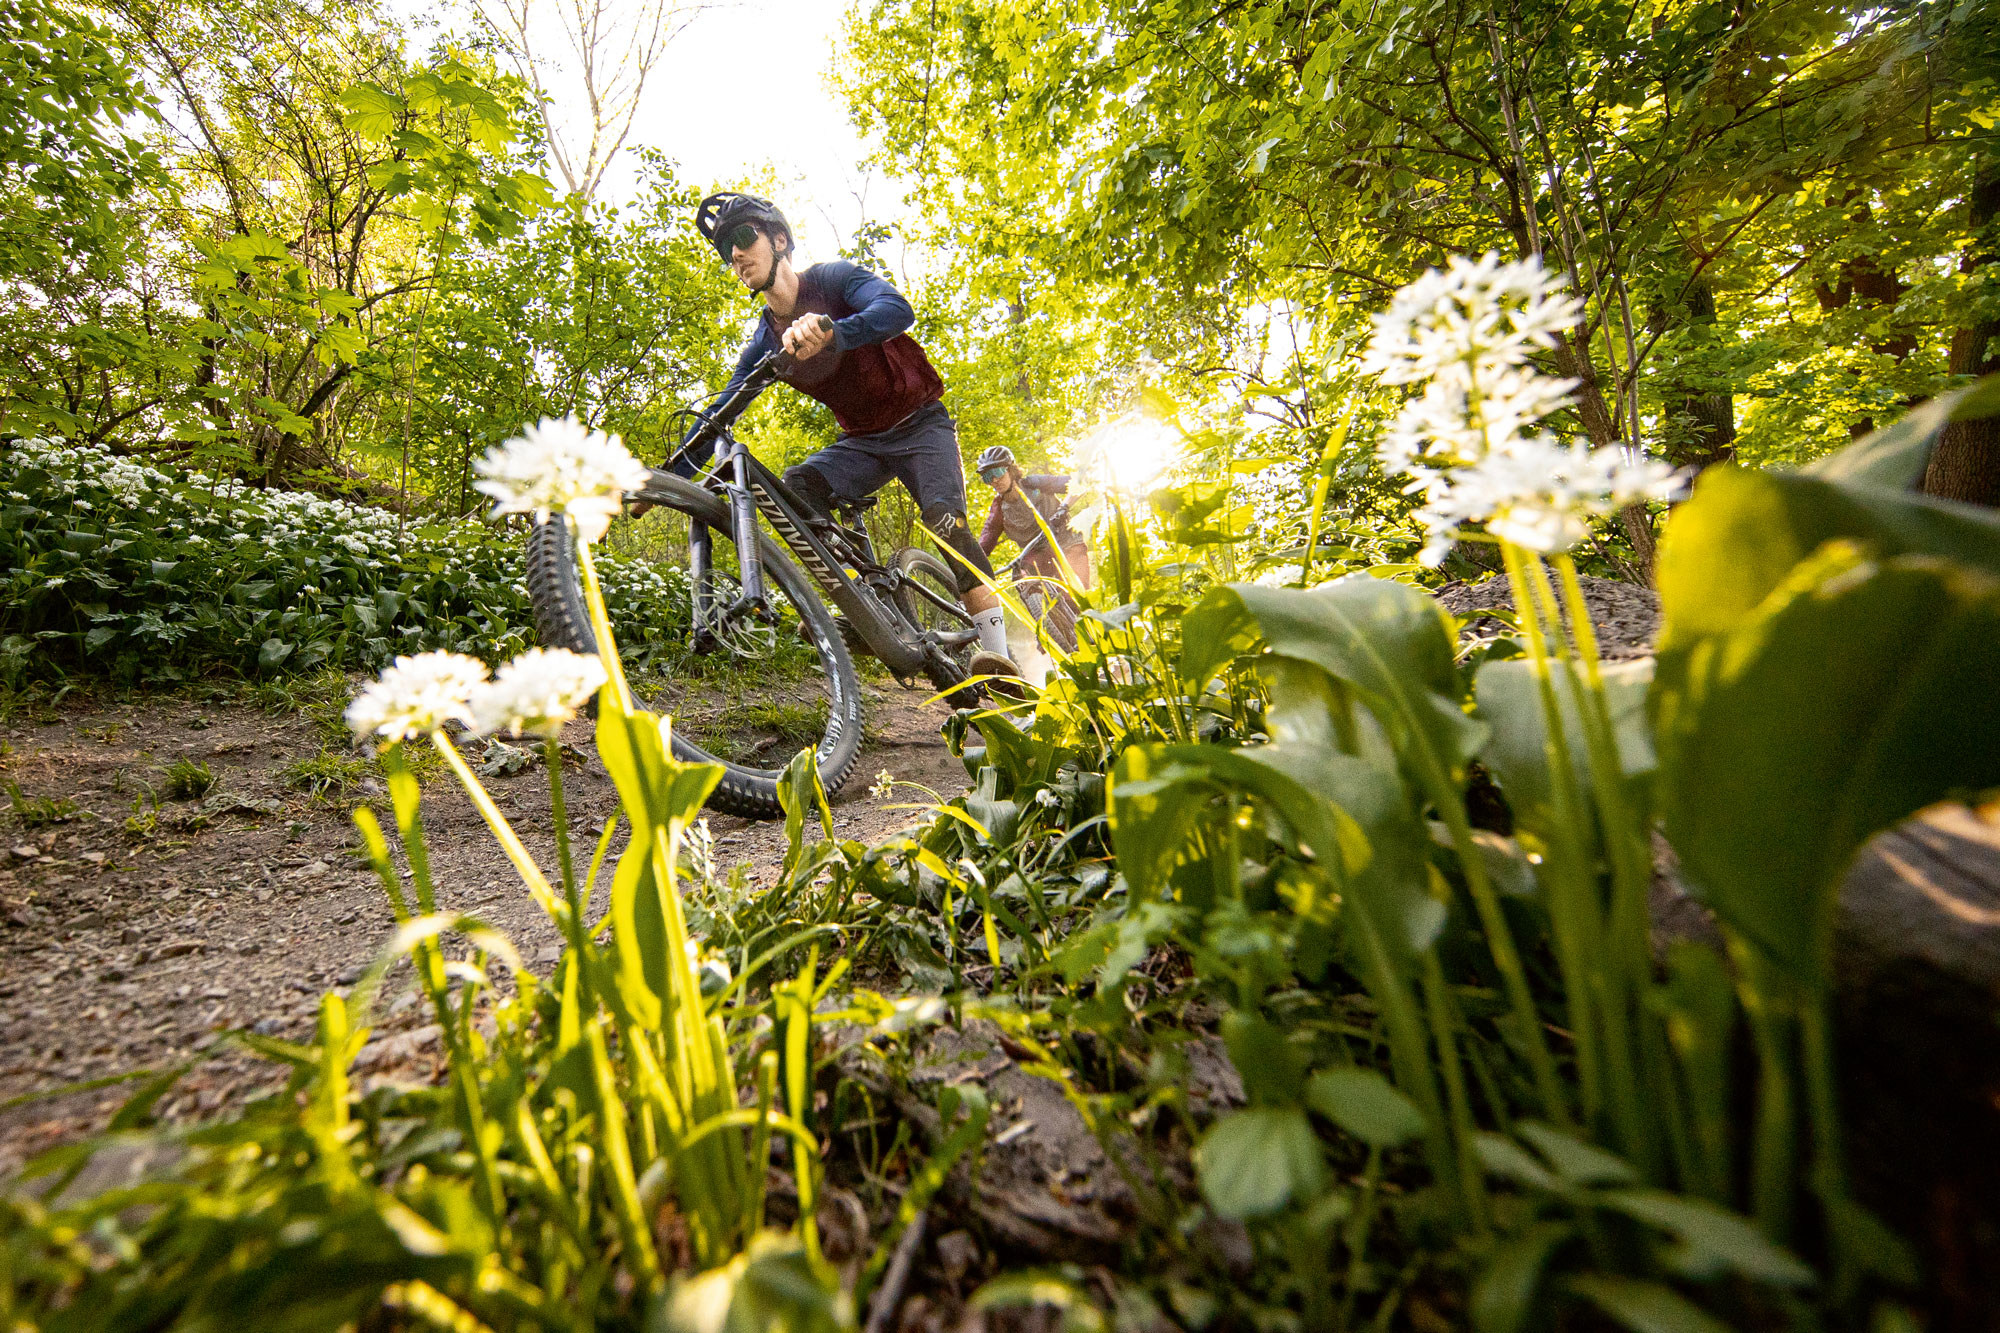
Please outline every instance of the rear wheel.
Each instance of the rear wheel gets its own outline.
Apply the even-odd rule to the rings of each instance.
[[[942,558],[921,548],[905,548],[897,552],[894,563],[905,583],[895,591],[895,602],[907,621],[923,634],[943,634],[971,630],[970,617],[963,611],[954,577]],[[961,646],[933,645],[925,649],[925,674],[940,691],[949,691],[945,700],[954,707],[970,707],[980,702],[975,688],[959,688],[970,673],[966,666],[974,647],[971,643]]]
[[[643,707],[673,718],[672,747],[678,760],[721,764],[726,772],[707,803],[721,812],[762,820],[783,814],[778,791],[786,767],[798,750],[812,749],[826,793],[835,794],[852,775],[862,737],[861,697],[853,663],[832,616],[802,572],[768,536],[760,534],[760,558],[770,615],[725,615],[713,607],[687,639],[687,652],[664,655],[627,648],[619,620],[634,624],[640,606],[620,588],[616,570],[603,568],[609,618],[635,695]],[[541,643],[596,652],[568,525],[558,518],[534,526],[528,545],[528,582]],[[657,472],[643,497],[709,524],[716,607],[725,607],[736,598],[738,561],[725,510],[707,491]],[[692,614],[683,584],[681,608]]]

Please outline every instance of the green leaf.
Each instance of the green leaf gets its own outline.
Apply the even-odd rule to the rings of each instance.
[[[357,133],[376,140],[386,139],[393,131],[405,108],[402,100],[373,83],[363,82],[351,86],[340,95],[340,103],[349,112],[343,119],[344,125]]]
[[[1663,534],[1657,573],[1664,618],[1657,650],[1662,670],[1670,656],[1690,650],[1702,639],[1729,632],[1751,618],[1797,567],[1828,542],[1844,539],[1859,543],[1876,559],[1908,554],[1943,556],[2000,577],[2000,513],[1867,486],[1843,486],[1803,474],[1748,470],[1727,466],[1704,471],[1692,498],[1677,509]]]
[[[1766,1238],[1751,1221],[1706,1200],[1656,1191],[1619,1191],[1599,1196],[1601,1205],[1673,1235],[1678,1243],[1662,1255],[1668,1267],[1684,1276],[1705,1282],[1729,1271],[1767,1284],[1789,1287],[1813,1286],[1816,1276],[1807,1265]]]
[[[1550,1258],[1574,1233],[1574,1227],[1564,1222],[1538,1222],[1497,1248],[1472,1286],[1469,1314],[1476,1333],[1519,1333],[1535,1309],[1535,1300]]]
[[[1211,590],[1202,602],[1238,602],[1272,653],[1310,662],[1353,689],[1385,729],[1398,754],[1409,764],[1435,764],[1444,773],[1458,773],[1483,740],[1486,728],[1466,715],[1460,705],[1462,688],[1454,661],[1455,645],[1448,616],[1434,599],[1420,590],[1394,581],[1353,574],[1311,590],[1277,589],[1239,583]]]
[[[258,655],[259,667],[266,669],[272,669],[283,663],[294,651],[296,645],[271,637],[263,642]]]
[[[1708,905],[1801,983],[1816,988],[1828,984],[1837,886],[1864,839],[1939,799],[2000,785],[2000,710],[1967,704],[2000,697],[2000,578],[1931,557],[1901,556],[1880,562],[1864,559],[1851,543],[1835,543],[1798,570],[1754,612],[1726,633],[1680,643],[1660,656],[1654,698],[1661,762],[1658,795],[1667,830],[1688,878]]]
[[[1060,1333],[1103,1333],[1109,1327],[1103,1313],[1092,1303],[1077,1274],[1052,1272],[1045,1270],[1028,1270],[999,1276],[982,1285],[967,1304],[974,1311],[1010,1308],[1048,1306],[1061,1312]],[[1046,1327],[1037,1320],[1037,1327]]]
[[[1668,1288],[1659,1284],[1599,1274],[1572,1277],[1565,1285],[1573,1293],[1584,1298],[1633,1333],[1732,1333],[1727,1326]]]
[[[1517,1133],[1535,1147],[1565,1181],[1575,1185],[1594,1186],[1636,1183],[1638,1178],[1633,1168],[1623,1160],[1604,1150],[1548,1125],[1533,1121],[1523,1121],[1516,1125]]]
[[[1241,1077],[1252,1102],[1282,1105],[1294,1105],[1300,1096],[1305,1069],[1305,1054],[1275,1025],[1257,1015],[1234,1009],[1223,1015],[1221,1030],[1231,1061]]]
[[[1562,1193],[1562,1182],[1516,1142],[1495,1133],[1480,1133],[1475,1137],[1474,1147],[1481,1164],[1488,1173],[1528,1187],[1554,1193]]]
[[[1338,1068],[1315,1073],[1306,1086],[1307,1105],[1371,1148],[1392,1149],[1423,1135],[1426,1125],[1419,1108],[1377,1072],[1358,1068]]]
[[[1479,716],[1492,728],[1481,755],[1501,786],[1518,826],[1544,834],[1555,827],[1554,784],[1548,760],[1546,714],[1534,664],[1530,659],[1510,659],[1483,663],[1474,677]],[[1622,774],[1629,780],[1651,774],[1657,762],[1645,708],[1654,663],[1644,660],[1603,666],[1601,672]],[[1549,663],[1556,700],[1579,790],[1591,791],[1588,749],[1572,686],[1573,668],[1561,661]]]
[[[1303,1111],[1290,1108],[1253,1108],[1228,1115],[1211,1128],[1196,1151],[1195,1158],[1202,1194],[1221,1217],[1241,1220],[1273,1214],[1295,1200],[1306,1200],[1326,1187],[1327,1175],[1322,1148]]]

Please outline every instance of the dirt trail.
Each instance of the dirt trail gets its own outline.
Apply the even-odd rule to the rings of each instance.
[[[184,1061],[228,1027],[306,1040],[323,991],[351,983],[390,933],[393,920],[378,881],[351,854],[357,842],[348,809],[374,796],[387,826],[386,801],[371,778],[347,800],[314,799],[287,785],[287,767],[341,745],[313,720],[275,715],[246,703],[157,694],[122,702],[68,702],[0,727],[0,774],[27,802],[74,801],[74,816],[35,827],[0,803],[0,1103],[31,1092]],[[426,782],[425,817],[441,908],[474,912],[507,932],[531,967],[555,959],[559,941],[458,786],[442,773]],[[952,794],[964,788],[964,771],[937,734],[945,709],[891,683],[865,684],[869,741],[834,814],[839,834],[870,841],[912,822],[916,812],[883,808],[908,797],[872,798],[869,784],[880,769]],[[114,1086],[0,1110],[0,1178],[12,1174],[35,1152],[98,1127],[133,1087]],[[160,1107],[170,1117],[201,1115],[270,1081],[271,1065],[234,1052],[202,1063]],[[556,863],[545,776],[539,765],[487,781],[499,804],[545,867]],[[357,1064],[364,1074],[400,1066],[421,1074],[436,1041],[423,1008],[401,998]],[[569,738],[586,756],[564,774],[573,828],[587,855],[617,796],[589,744],[588,727],[576,723]],[[771,881],[784,849],[782,824],[710,816],[719,866],[747,863],[754,883]],[[159,802],[157,824],[142,832],[126,825],[177,758],[206,764],[219,780],[206,798]]]

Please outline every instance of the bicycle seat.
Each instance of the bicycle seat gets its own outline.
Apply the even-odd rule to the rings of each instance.
[[[855,500],[836,497],[834,504],[836,512],[844,512],[856,517],[866,513],[877,505],[879,497],[870,496]]]

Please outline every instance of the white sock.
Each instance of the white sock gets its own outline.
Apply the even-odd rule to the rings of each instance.
[[[1005,614],[1002,608],[996,606],[986,610],[972,613],[972,619],[982,649],[1006,657],[1008,648],[1005,624]]]

